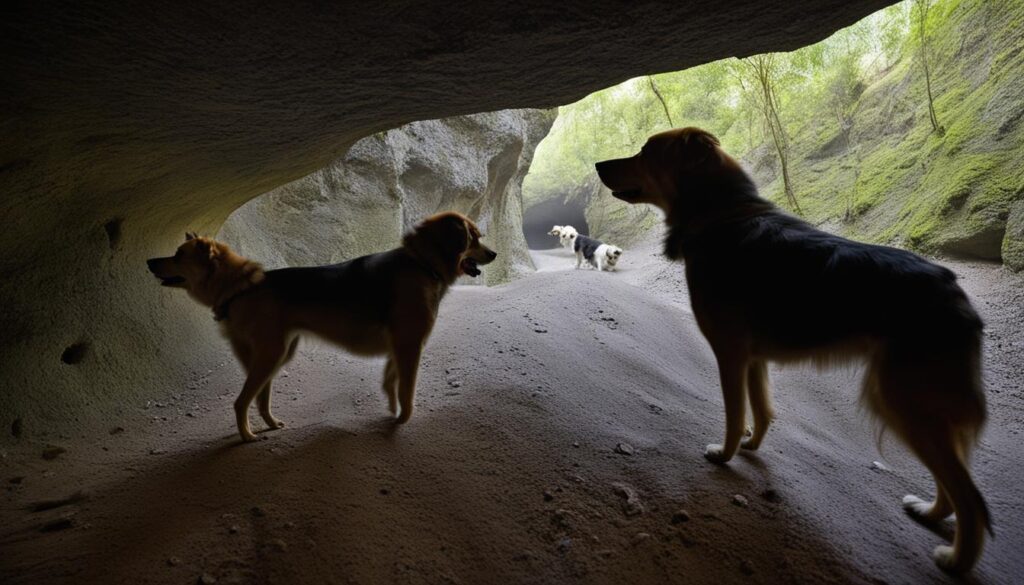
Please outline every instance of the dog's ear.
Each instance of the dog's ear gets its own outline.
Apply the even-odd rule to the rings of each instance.
[[[185,237],[185,241],[189,241],[197,238],[198,237],[196,233],[194,232],[186,232]]]
[[[202,238],[194,237],[196,240],[196,250],[201,255],[205,255],[208,259],[213,260],[215,259],[219,252],[216,242]]]
[[[692,166],[702,165],[714,159],[718,158],[718,148],[720,144],[719,140],[709,132],[696,128],[691,128],[684,131],[682,143],[682,155],[685,163]]]

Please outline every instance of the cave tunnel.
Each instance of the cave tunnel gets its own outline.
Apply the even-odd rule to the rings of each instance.
[[[566,201],[556,198],[541,202],[526,209],[523,214],[523,230],[528,248],[539,250],[556,248],[560,245],[558,237],[549,234],[554,225],[573,226],[580,233],[586,234],[590,233],[585,214],[585,205],[577,199]]]
[[[519,190],[533,151],[554,123],[553,109],[633,77],[681,70],[720,59],[799,49],[892,4],[892,0],[684,1],[399,2],[319,5],[81,0],[11,5],[0,20],[2,74],[0,164],[0,403],[0,482],[0,582],[7,583],[379,583],[547,583],[782,582],[917,582],[945,579],[927,556],[939,537],[905,518],[897,498],[906,492],[935,493],[929,474],[904,450],[873,456],[874,428],[855,412],[856,379],[842,372],[831,377],[842,412],[826,401],[798,408],[782,400],[770,448],[738,457],[725,469],[708,465],[696,448],[719,436],[723,419],[714,360],[691,314],[660,293],[683,296],[682,269],[660,262],[660,240],[630,242],[625,255],[638,267],[616,279],[594,271],[543,271],[528,248],[553,249],[552,223],[628,238],[582,204],[545,201],[524,210]],[[153,279],[145,260],[172,255],[188,231],[217,237],[271,267],[336,262],[395,245],[428,212],[451,207],[472,216],[500,255],[475,283],[450,293],[423,356],[414,418],[395,428],[381,392],[383,360],[355,357],[307,339],[274,379],[274,409],[287,425],[267,433],[255,407],[249,415],[261,441],[239,443],[232,406],[246,378],[211,311]],[[1024,432],[1010,409],[994,410],[976,468],[1000,531],[977,570],[987,582],[1005,582],[1024,572],[1018,456],[999,449]],[[1019,279],[965,263],[969,295],[1011,313],[987,340],[986,367],[1004,383],[996,403],[1020,400]],[[821,396],[820,376],[802,369],[778,376],[779,385]],[[967,244],[990,251],[1019,206]],[[1020,13],[1020,4],[992,2],[992,18]],[[328,203],[321,194],[342,180],[348,198]],[[616,220],[652,226],[661,218],[650,213]],[[948,214],[960,213],[964,198],[951,197]],[[565,269],[571,257],[548,251]]]

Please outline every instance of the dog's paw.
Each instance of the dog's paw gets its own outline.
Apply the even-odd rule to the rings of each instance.
[[[752,437],[748,436],[741,440],[740,448],[747,450],[757,450],[760,445],[760,441],[755,441]]]
[[[240,433],[241,438],[244,443],[249,443],[256,442],[261,439],[250,431],[245,431]]]
[[[725,464],[731,457],[727,456],[722,445],[716,444],[707,445],[703,456],[710,462],[718,464]]]
[[[932,504],[923,500],[917,496],[913,495],[905,495],[902,502],[904,508],[910,515],[922,518],[926,517],[932,506]]]
[[[945,571],[953,572],[957,571],[955,555],[955,551],[953,547],[944,545],[940,545],[935,548],[932,555],[935,563],[941,569]]]

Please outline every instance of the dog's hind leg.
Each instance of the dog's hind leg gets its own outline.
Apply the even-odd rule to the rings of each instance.
[[[267,382],[262,390],[257,397],[258,408],[261,416],[270,429],[279,429],[285,427],[285,423],[274,417],[271,411],[271,402],[272,380]]]
[[[392,415],[397,415],[398,401],[397,390],[398,374],[394,358],[389,355],[385,365],[382,385],[382,389],[388,400],[388,408]]]
[[[937,496],[934,504],[926,504],[915,496],[904,497],[904,507],[931,520],[948,516],[951,507],[956,516],[956,529],[953,546],[937,546],[933,555],[936,564],[944,570],[960,573],[970,570],[980,557],[986,530],[990,528],[990,517],[982,495],[973,481],[967,465],[969,453],[984,420],[984,400],[980,388],[980,377],[976,369],[976,356],[934,355],[923,357],[916,351],[900,348],[900,354],[891,349],[871,362],[865,387],[869,404],[910,448],[932,474],[937,485]]]
[[[729,461],[735,454],[739,447],[745,428],[745,412],[747,397],[747,377],[748,367],[745,359],[734,355],[727,355],[723,353],[716,353],[718,363],[726,415],[726,436],[723,444],[708,444],[703,455],[710,461],[719,464]]]
[[[237,425],[240,436],[245,441],[254,441],[258,438],[252,433],[248,416],[248,409],[252,402],[270,381],[280,365],[285,354],[284,344],[276,344],[269,347],[265,346],[254,349],[248,369],[248,375],[241,393],[234,403]]]
[[[903,499],[903,505],[907,513],[927,523],[936,523],[950,516],[954,512],[952,503],[941,484],[936,483],[936,497],[934,501],[928,502],[915,495],[906,495]]]
[[[273,416],[271,409],[272,380],[268,380],[262,391],[259,394],[257,398],[258,408],[261,416],[270,429],[279,429],[285,426],[284,422],[277,419]],[[289,346],[287,353],[281,364],[289,362],[293,358],[300,338],[295,337]]]
[[[984,541],[984,535],[988,522],[988,512],[982,497],[971,477],[964,460],[958,454],[952,436],[948,429],[933,427],[924,432],[915,432],[913,436],[906,437],[908,445],[932,473],[939,488],[936,501],[927,512],[932,516],[948,515],[946,508],[950,503],[956,515],[956,529],[953,546],[938,546],[934,551],[934,560],[939,567],[954,572],[965,572],[972,568],[980,556]],[[904,497],[905,504],[915,496]]]
[[[758,449],[770,425],[774,415],[769,391],[767,365],[765,361],[754,361],[749,364],[747,372],[747,389],[754,423],[752,436],[742,439],[741,448],[753,450]]]

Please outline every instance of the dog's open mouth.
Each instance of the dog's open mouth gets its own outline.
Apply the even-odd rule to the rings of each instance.
[[[161,286],[174,286],[185,283],[186,278],[179,276],[175,276],[163,277],[157,276],[161,281]]]
[[[481,271],[478,267],[477,261],[471,258],[466,257],[461,261],[460,266],[463,273],[475,278],[481,274]]]

